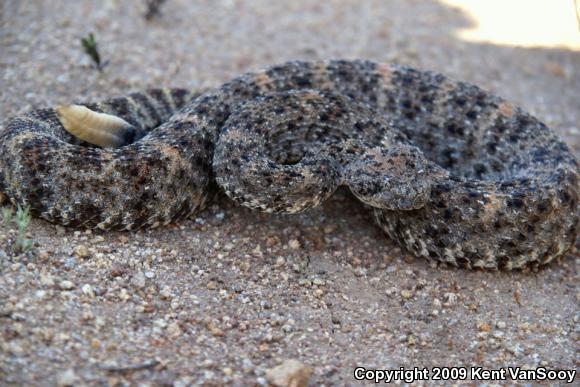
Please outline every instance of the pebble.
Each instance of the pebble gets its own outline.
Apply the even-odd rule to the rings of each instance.
[[[445,293],[444,296],[445,297],[447,301],[444,304],[444,306],[452,306],[457,304],[458,295],[455,293],[448,292],[450,293]]]
[[[486,323],[482,323],[484,324],[480,324],[478,327],[481,332],[485,332],[486,333],[490,332],[492,328],[491,328],[490,324]]]
[[[208,290],[213,290],[217,289],[217,282],[213,281],[209,281],[211,282],[208,282],[206,286]]]
[[[64,280],[59,283],[59,288],[62,290],[71,290],[75,288],[75,284],[72,282],[68,280]]]
[[[54,284],[54,280],[51,274],[46,272],[41,272],[40,277],[40,281],[41,285],[46,286],[53,286]]]
[[[279,268],[285,265],[286,261],[284,257],[280,256],[279,255],[276,259],[274,266],[277,268]]]
[[[101,343],[98,339],[94,338],[93,338],[90,343],[90,345],[93,350],[97,350],[101,348],[102,344]]]
[[[216,337],[220,337],[224,336],[224,331],[218,327],[213,323],[209,323],[208,326],[208,328],[212,335]]]
[[[125,302],[131,299],[131,295],[128,292],[126,288],[122,288],[120,291],[119,296],[120,299]]]
[[[160,295],[162,299],[169,300],[173,298],[174,297],[172,291],[171,287],[167,286],[164,286],[160,292]]]
[[[85,258],[89,257],[90,254],[88,248],[84,245],[78,245],[75,249],[74,251],[76,255],[80,258]]]
[[[315,278],[314,277],[313,284],[318,286],[322,286],[326,285],[326,281],[320,278]]]
[[[276,236],[271,236],[266,239],[266,246],[268,247],[272,247],[277,245],[280,244],[280,239]]]
[[[94,237],[92,241],[92,243],[101,243],[105,241],[105,238],[103,236],[99,235],[95,237]],[[88,231],[90,231],[89,229]]]
[[[167,334],[168,332],[169,336],[174,337],[180,336],[182,333],[182,331],[178,323],[176,322],[171,322],[167,327]]]
[[[90,298],[94,298],[95,296],[92,286],[89,284],[84,284],[81,289],[82,293],[90,297]]]
[[[565,77],[566,73],[563,67],[559,63],[555,62],[549,62],[544,65],[545,70],[552,74],[553,75],[559,77]]]
[[[299,241],[295,239],[293,239],[288,242],[288,245],[291,249],[296,250],[300,248],[300,246],[301,246]]]
[[[78,378],[73,369],[68,369],[58,374],[57,379],[57,386],[62,387],[74,386],[77,382]]]
[[[307,387],[313,371],[311,368],[294,359],[284,360],[283,363],[273,368],[266,371],[266,378],[268,382],[277,387]]]
[[[137,288],[140,289],[144,288],[146,284],[146,277],[142,272],[138,272],[133,276],[131,280],[131,284]]]

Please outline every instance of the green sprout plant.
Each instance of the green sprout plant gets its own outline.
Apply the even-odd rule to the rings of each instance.
[[[95,37],[92,32],[86,37],[81,39],[81,43],[83,48],[85,52],[92,60],[96,69],[102,72],[104,68],[108,63],[108,61],[102,62]]]
[[[16,240],[13,245],[13,251],[17,254],[22,254],[27,252],[33,248],[33,241],[26,236],[29,224],[31,220],[30,207],[22,207],[18,205],[15,215],[12,207],[6,207],[2,209],[3,224],[7,229],[16,224],[17,232]]]
[[[13,219],[14,213],[13,208],[10,206],[6,207],[5,206],[2,210],[3,223],[6,228],[10,227],[11,224]]]
[[[31,219],[30,209],[28,206],[24,208],[18,205],[15,220],[16,224],[18,228],[18,236],[15,245],[15,250],[21,253],[25,253],[31,249],[33,245],[33,241],[26,237],[27,230]]]

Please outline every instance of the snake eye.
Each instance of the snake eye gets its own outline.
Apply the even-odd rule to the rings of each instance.
[[[135,133],[135,128],[126,121],[119,117],[109,114],[96,112],[82,105],[68,105],[66,106],[59,106],[55,110],[64,129],[74,136],[91,144],[103,147],[114,148],[120,147],[130,142]]]

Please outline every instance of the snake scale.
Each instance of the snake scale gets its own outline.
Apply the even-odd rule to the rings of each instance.
[[[576,242],[579,219],[579,166],[568,147],[542,122],[505,100],[470,84],[452,80],[441,74],[398,65],[359,60],[294,61],[240,76],[216,88],[202,92],[179,89],[154,89],[100,102],[36,110],[11,119],[0,131],[0,189],[14,204],[27,205],[40,217],[61,225],[129,230],[162,225],[187,217],[203,209],[219,188],[240,205],[273,213],[298,213],[322,203],[340,186],[345,186],[371,209],[379,226],[394,240],[415,255],[468,268],[512,269],[545,264],[562,254]]]

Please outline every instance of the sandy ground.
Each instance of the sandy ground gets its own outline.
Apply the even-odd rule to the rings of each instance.
[[[367,212],[343,191],[324,206],[297,216],[272,216],[234,207],[223,197],[193,220],[158,230],[122,233],[65,229],[34,219],[29,230],[35,249],[26,256],[14,257],[8,248],[16,235],[13,227],[0,226],[0,385],[111,385],[266,384],[266,371],[288,358],[296,359],[313,368],[312,385],[354,385],[353,370],[357,366],[385,368],[450,366],[578,368],[578,255],[572,253],[539,272],[473,272],[434,265],[404,254],[373,225]],[[141,2],[111,1],[32,1],[0,2],[0,113],[3,119],[28,109],[81,99],[109,97],[152,86],[212,87],[240,73],[285,60],[342,57],[393,61],[439,71],[483,86],[526,108],[558,131],[580,155],[580,52],[561,49],[525,48],[459,41],[454,32],[473,23],[462,11],[434,1],[197,1],[168,0],[159,18],[146,22]],[[95,71],[79,46],[79,38],[94,31],[104,60],[110,61],[103,74]]]

